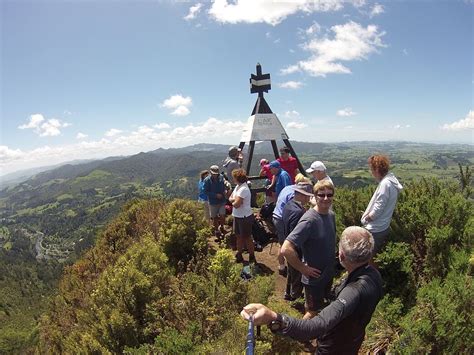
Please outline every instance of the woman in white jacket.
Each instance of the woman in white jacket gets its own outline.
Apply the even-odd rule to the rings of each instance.
[[[389,161],[388,157],[381,155],[374,155],[368,158],[369,167],[372,174],[375,179],[379,183],[361,219],[361,223],[366,229],[372,233],[375,242],[373,254],[374,256],[382,250],[387,243],[391,219],[394,211],[399,193],[403,187],[399,182],[393,173],[389,172]]]

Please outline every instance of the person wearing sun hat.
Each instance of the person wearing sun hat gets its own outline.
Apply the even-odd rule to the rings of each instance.
[[[241,149],[236,146],[231,146],[229,149],[228,153],[228,157],[224,160],[223,165],[228,181],[232,182],[233,178],[232,177],[232,172],[233,170],[241,168],[242,161],[243,159]]]
[[[306,211],[305,205],[309,203],[310,199],[313,195],[313,185],[309,182],[301,182],[291,186],[293,186],[294,196],[285,206],[282,213],[282,218],[284,230],[284,239],[291,233],[298,223],[300,219]],[[284,298],[286,300],[293,301],[302,296],[303,287],[301,280],[301,273],[289,264],[288,263],[287,276],[287,283]],[[297,250],[298,255],[301,260],[301,251]]]
[[[216,238],[220,238],[224,230],[225,217],[226,213],[225,209],[226,195],[225,197],[226,189],[223,176],[220,173],[218,165],[212,165],[209,170],[210,174],[204,181],[204,193],[208,196],[210,217],[213,220],[214,230]]]

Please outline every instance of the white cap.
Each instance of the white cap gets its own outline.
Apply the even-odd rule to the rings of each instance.
[[[321,161],[315,161],[311,164],[310,168],[306,169],[307,174],[308,173],[312,173],[314,171],[326,171],[326,167],[325,166]]]

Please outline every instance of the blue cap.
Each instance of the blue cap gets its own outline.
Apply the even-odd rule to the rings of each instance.
[[[280,163],[276,160],[272,161],[269,165],[270,168],[281,168],[281,167]]]

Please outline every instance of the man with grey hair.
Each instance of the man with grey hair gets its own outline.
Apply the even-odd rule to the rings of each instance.
[[[241,316],[245,319],[249,319],[253,314],[254,325],[267,324],[272,332],[290,337],[300,341],[306,341],[318,338],[316,354],[357,354],[365,336],[365,330],[379,301],[382,297],[382,280],[378,271],[368,264],[373,252],[374,242],[372,235],[364,228],[353,226],[345,229],[341,236],[339,246],[339,256],[341,263],[348,272],[348,276],[336,289],[336,299],[327,306],[315,318],[299,320],[283,314],[279,314],[261,304],[249,304],[242,309]]]

